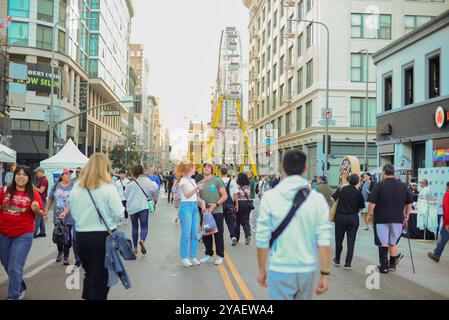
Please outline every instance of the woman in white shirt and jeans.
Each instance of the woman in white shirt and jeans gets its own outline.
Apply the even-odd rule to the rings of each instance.
[[[158,188],[157,184],[148,179],[144,174],[144,169],[142,165],[135,165],[131,170],[131,172],[133,179],[126,187],[124,193],[126,200],[126,208],[130,217],[132,225],[132,238],[134,247],[133,251],[137,254],[137,246],[139,235],[139,222],[140,224],[140,239],[139,244],[143,255],[147,254],[147,251],[144,245],[148,233],[149,225],[149,210],[148,201],[152,199],[151,193],[159,189]]]
[[[89,191],[104,220],[105,220],[110,230],[115,230],[125,211],[107,168],[109,161],[104,154],[96,153],[91,156],[86,166],[82,170],[78,181],[73,188],[69,198],[71,214],[75,224],[76,236],[79,255],[82,265],[85,270],[84,284],[82,298],[86,300],[106,300],[109,290],[107,285],[108,281],[108,271],[105,267],[105,255],[106,239],[109,234],[106,226],[100,218],[94,204],[90,198]]]
[[[198,241],[199,217],[198,205],[199,199],[198,194],[204,184],[197,185],[194,179],[190,178],[195,174],[195,168],[193,164],[184,162],[182,162],[177,165],[176,170],[177,181],[179,186],[180,198],[179,210],[178,214],[181,225],[180,250],[180,255],[182,264],[187,267],[194,265],[200,265],[197,255],[199,242]]]

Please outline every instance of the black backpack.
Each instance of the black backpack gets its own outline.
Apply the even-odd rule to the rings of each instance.
[[[231,213],[235,210],[235,206],[234,202],[231,197],[230,192],[230,185],[232,181],[230,177],[229,180],[226,186],[227,198],[225,202],[223,204],[223,211],[226,213]]]

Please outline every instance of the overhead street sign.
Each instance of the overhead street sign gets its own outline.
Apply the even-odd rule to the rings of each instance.
[[[120,111],[102,111],[101,114],[101,116],[120,116]]]
[[[331,126],[335,126],[336,124],[336,120],[328,120],[328,125]],[[321,126],[325,126],[326,125],[326,121],[327,120],[323,119],[319,121],[319,125]]]

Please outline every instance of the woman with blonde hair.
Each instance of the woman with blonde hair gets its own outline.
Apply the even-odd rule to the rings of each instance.
[[[200,261],[197,258],[198,244],[199,246],[198,238],[199,216],[198,206],[199,198],[198,192],[202,189],[203,184],[201,182],[198,186],[192,177],[195,173],[195,167],[192,163],[186,162],[181,162],[177,165],[176,170],[177,182],[179,186],[180,200],[178,216],[181,224],[180,253],[181,262],[185,267],[189,267],[193,265],[200,265]]]
[[[109,161],[105,154],[99,153],[95,153],[90,158],[86,166],[82,170],[78,181],[73,188],[70,197],[70,207],[72,216],[75,223],[76,236],[79,254],[82,265],[85,270],[84,284],[82,298],[86,300],[106,300],[109,290],[108,285],[108,271],[105,267],[105,253],[106,239],[109,234],[107,229],[114,231],[124,214],[125,209],[122,204],[121,199],[119,195],[108,171]],[[98,212],[99,211],[105,222],[100,219]]]

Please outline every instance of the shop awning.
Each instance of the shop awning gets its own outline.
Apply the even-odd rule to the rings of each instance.
[[[0,162],[11,163],[15,163],[16,161],[16,151],[4,145],[0,144]]]

